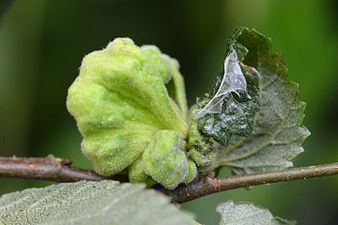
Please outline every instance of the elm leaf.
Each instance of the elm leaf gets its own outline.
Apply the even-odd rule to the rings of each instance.
[[[245,65],[255,68],[259,74],[259,96],[260,110],[255,115],[252,133],[246,137],[235,135],[231,137],[227,146],[219,146],[219,150],[213,159],[208,170],[212,170],[218,167],[225,166],[231,167],[236,174],[250,173],[264,171],[272,171],[294,166],[291,160],[303,151],[302,142],[311,134],[302,124],[304,116],[305,103],[299,100],[298,84],[287,80],[287,70],[282,57],[278,54],[272,52],[271,45],[271,40],[267,38],[253,29],[243,28],[239,28],[232,36],[229,41],[229,48],[234,47]]]
[[[142,225],[154,224],[159,225],[184,224],[196,224],[193,220],[190,214],[180,211],[173,205],[169,204],[169,200],[163,195],[158,193],[153,190],[145,190],[144,185],[127,183],[121,184],[115,181],[107,180],[99,182],[85,181],[81,181],[73,183],[66,183],[54,185],[43,188],[33,188],[7,194],[0,197],[0,224],[29,224],[40,225],[47,224],[70,225],[74,224],[90,225],[94,224],[107,225],[132,225],[137,224]]]
[[[274,217],[269,210],[258,207],[251,203],[240,203],[236,204],[232,201],[228,201],[217,206],[217,212],[221,214],[221,218],[220,225],[294,225],[297,223],[294,221],[289,221],[282,219],[278,217]]]

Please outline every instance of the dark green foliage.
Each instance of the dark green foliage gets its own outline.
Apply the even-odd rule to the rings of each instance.
[[[221,113],[217,114],[207,114],[202,118],[198,120],[198,127],[204,134],[211,137],[219,143],[226,147],[231,136],[235,134],[237,135],[246,136],[252,132],[253,126],[253,120],[255,113],[259,110],[258,87],[258,81],[259,75],[249,67],[243,65],[241,68],[247,82],[247,93],[242,93],[239,95],[236,93],[231,93],[224,98]],[[215,87],[210,94],[208,92],[204,98],[197,103],[198,107],[203,108],[216,93],[218,88],[221,84],[222,77],[218,76]]]
[[[253,29],[241,28],[234,32],[228,42],[228,46],[234,46],[243,62],[247,66],[256,68],[259,74],[259,96],[260,108],[259,112],[255,114],[252,133],[246,137],[241,137],[242,133],[238,133],[232,136],[227,146],[221,146],[209,168],[209,171],[221,166],[228,166],[232,168],[235,173],[249,173],[253,172],[277,170],[293,166],[291,160],[303,151],[302,144],[305,139],[310,133],[302,124],[304,116],[305,103],[299,100],[298,84],[287,80],[287,70],[285,66],[283,58],[278,54],[272,52],[271,47],[271,40],[267,38]]]

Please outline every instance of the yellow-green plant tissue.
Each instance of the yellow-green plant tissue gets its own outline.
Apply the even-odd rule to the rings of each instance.
[[[83,137],[82,144],[82,152],[93,164],[96,172],[106,177],[128,171],[130,182],[143,182],[151,185],[158,183],[169,189],[175,188],[178,184],[190,182],[197,174],[196,164],[187,156],[188,151],[187,146],[190,132],[196,136],[196,132],[189,131],[188,113],[183,79],[178,69],[177,61],[164,54],[155,46],[136,46],[130,38],[115,38],[105,49],[93,52],[84,57],[80,70],[80,74],[68,90],[67,107],[72,116],[76,119],[78,127]]]

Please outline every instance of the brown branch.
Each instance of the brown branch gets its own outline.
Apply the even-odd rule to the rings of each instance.
[[[177,188],[172,192],[162,191],[170,196],[173,202],[181,203],[195,199],[214,193],[233,189],[249,187],[266,184],[289,181],[327,176],[338,175],[338,162],[335,163],[312,166],[301,167],[282,170],[281,171],[269,172],[257,173],[245,175],[229,176],[230,177],[221,178],[203,177],[187,185],[182,185]]]
[[[101,180],[105,178],[95,173],[94,171],[85,169],[71,168],[72,160],[68,159],[63,159],[57,158],[53,156],[49,156],[44,158],[34,158],[12,157],[0,157],[0,177],[8,177],[19,178],[34,179],[54,181],[63,182],[72,182],[82,180],[91,180],[96,181]]]
[[[185,185],[181,185],[172,191],[166,190],[162,187],[156,185],[155,189],[164,193],[170,197],[173,202],[181,203],[202,197],[209,194],[239,188],[249,187],[263,184],[280,182],[319,177],[324,176],[338,175],[338,162],[330,164],[293,168],[280,171],[259,173],[245,175],[233,176],[222,178],[215,178],[207,176],[200,177],[189,184]],[[122,181],[127,181],[125,177],[115,177],[109,178],[103,177],[90,170],[71,167],[72,160],[68,159],[62,159],[51,156],[44,158],[32,158],[10,157],[0,157],[0,177],[9,177],[46,180],[64,182],[71,182],[81,180],[88,180],[97,181],[105,179],[112,179]]]

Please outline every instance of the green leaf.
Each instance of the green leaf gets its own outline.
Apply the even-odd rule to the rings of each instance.
[[[188,169],[188,159],[185,153],[185,145],[188,133],[187,109],[183,77],[180,74],[177,61],[164,54],[156,46],[136,46],[130,38],[115,38],[105,49],[93,52],[84,57],[79,75],[68,90],[67,107],[72,116],[76,119],[78,127],[83,137],[81,147],[84,154],[93,164],[96,172],[105,176],[109,176],[127,171],[132,181],[152,183],[152,179],[168,188],[173,189],[181,182],[191,176]],[[179,158],[180,162],[169,160],[165,164],[154,162],[170,152],[170,159]],[[150,151],[148,146],[154,146],[151,150],[152,157],[142,157],[147,148]],[[163,134],[167,132],[174,136],[176,141],[170,142]],[[175,168],[169,177],[162,172],[169,168]],[[156,147],[163,145],[168,147],[164,150]],[[154,161],[144,162],[144,161],[154,159]],[[149,168],[154,163],[156,167]],[[155,138],[159,136],[164,138]]]
[[[23,191],[6,194],[0,198],[0,224],[49,224],[68,225],[74,224],[91,225],[95,224],[106,225],[130,225],[141,224],[148,225],[149,223],[159,225],[184,224],[195,224],[191,215],[180,211],[173,205],[169,204],[169,200],[161,194],[151,190],[144,190],[144,185],[127,183],[121,184],[115,181],[104,180],[99,182],[83,181],[72,183],[67,183],[54,185],[44,188],[37,188],[27,189]]]
[[[274,217],[269,210],[261,208],[256,206],[251,203],[240,203],[236,204],[232,201],[228,201],[217,206],[217,212],[221,214],[221,218],[220,225],[294,225],[297,223],[294,221],[289,221],[282,219],[278,217]]]
[[[180,174],[182,170],[186,175],[188,172],[188,161],[185,154],[182,150],[182,142],[175,131],[165,131],[157,132],[152,140],[144,152],[142,157],[143,161],[143,166],[144,170],[147,174],[151,174],[152,178],[166,187],[170,189],[174,188],[186,178]]]
[[[278,54],[272,52],[271,45],[271,40],[267,38],[253,29],[243,28],[239,28],[232,36],[229,41],[229,47],[234,47],[245,65],[255,68],[258,72],[260,77],[259,82],[259,101],[261,106],[260,111],[254,116],[254,127],[252,133],[248,137],[232,136],[227,147],[221,147],[212,161],[208,170],[212,170],[221,166],[230,166],[236,174],[278,170],[293,166],[292,159],[302,152],[303,152],[302,143],[310,133],[305,127],[301,125],[304,117],[305,103],[299,100],[298,86],[299,85],[286,79],[287,71],[282,57]]]
[[[194,117],[198,122],[198,128],[207,136],[211,137],[219,143],[226,147],[230,138],[234,134],[247,136],[252,132],[253,126],[253,120],[255,113],[259,110],[258,93],[258,75],[253,67],[251,68],[244,65],[241,67],[236,51],[233,49],[226,58],[224,64],[224,74],[222,78],[218,77],[216,82],[215,89],[211,93],[207,93],[202,100],[198,100],[197,104],[198,108],[193,111]],[[212,98],[208,96],[213,96]]]

